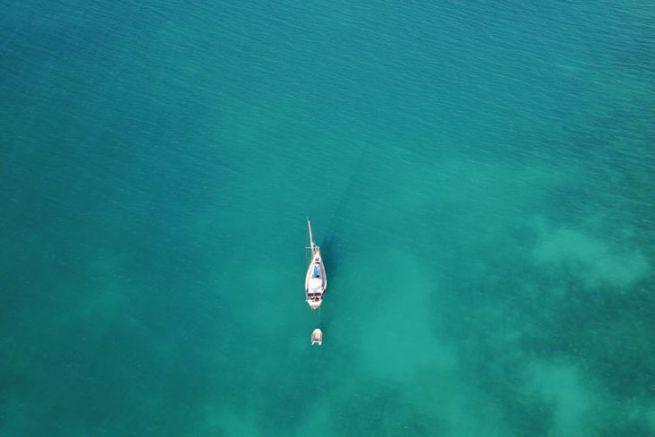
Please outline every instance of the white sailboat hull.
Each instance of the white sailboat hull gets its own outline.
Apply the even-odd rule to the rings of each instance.
[[[313,238],[310,221],[307,218],[311,253],[312,251],[312,258],[307,269],[305,284],[306,300],[311,309],[318,309],[322,302],[323,296],[327,287],[327,279],[326,272],[320,252],[320,247],[315,244]]]
[[[307,302],[312,309],[317,309],[322,302],[323,296],[327,287],[327,280],[325,268],[320,253],[320,249],[316,247],[308,267],[305,284],[306,298]]]

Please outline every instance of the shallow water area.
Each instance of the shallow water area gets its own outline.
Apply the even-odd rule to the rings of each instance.
[[[652,435],[655,431],[655,269],[655,60],[655,9],[647,2],[463,4],[459,2],[278,3],[220,1],[216,3],[5,0],[0,23],[0,203],[0,309],[0,435],[226,435],[370,435],[517,436]],[[305,216],[309,216],[326,265],[329,284],[320,312],[309,310],[303,287],[308,261]],[[316,327],[324,331],[323,345],[311,347],[310,335]]]

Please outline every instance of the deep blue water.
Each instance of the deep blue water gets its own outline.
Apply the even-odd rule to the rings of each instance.
[[[0,0],[0,389],[0,434],[9,436],[226,435],[638,436],[655,434],[655,177],[655,7],[648,1],[368,2],[205,2],[4,1]],[[310,216],[327,265],[329,287],[320,314],[304,303],[303,282],[307,265],[305,216]],[[325,332],[323,347],[310,347],[310,333],[317,325]]]

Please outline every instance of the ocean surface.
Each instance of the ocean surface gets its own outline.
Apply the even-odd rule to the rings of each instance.
[[[553,1],[215,1],[0,0],[0,371],[0,436],[655,436],[655,5],[647,0]],[[306,215],[325,257],[329,284],[321,311],[312,312],[304,300],[304,277],[308,261]],[[309,334],[318,326],[324,331],[324,345],[311,347]]]

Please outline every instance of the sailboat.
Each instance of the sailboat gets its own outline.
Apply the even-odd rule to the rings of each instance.
[[[309,234],[311,257],[306,276],[305,284],[306,300],[312,310],[318,309],[321,304],[327,285],[327,280],[325,268],[322,259],[320,251],[320,247],[316,245],[313,239],[311,223],[308,217],[307,222]]]

